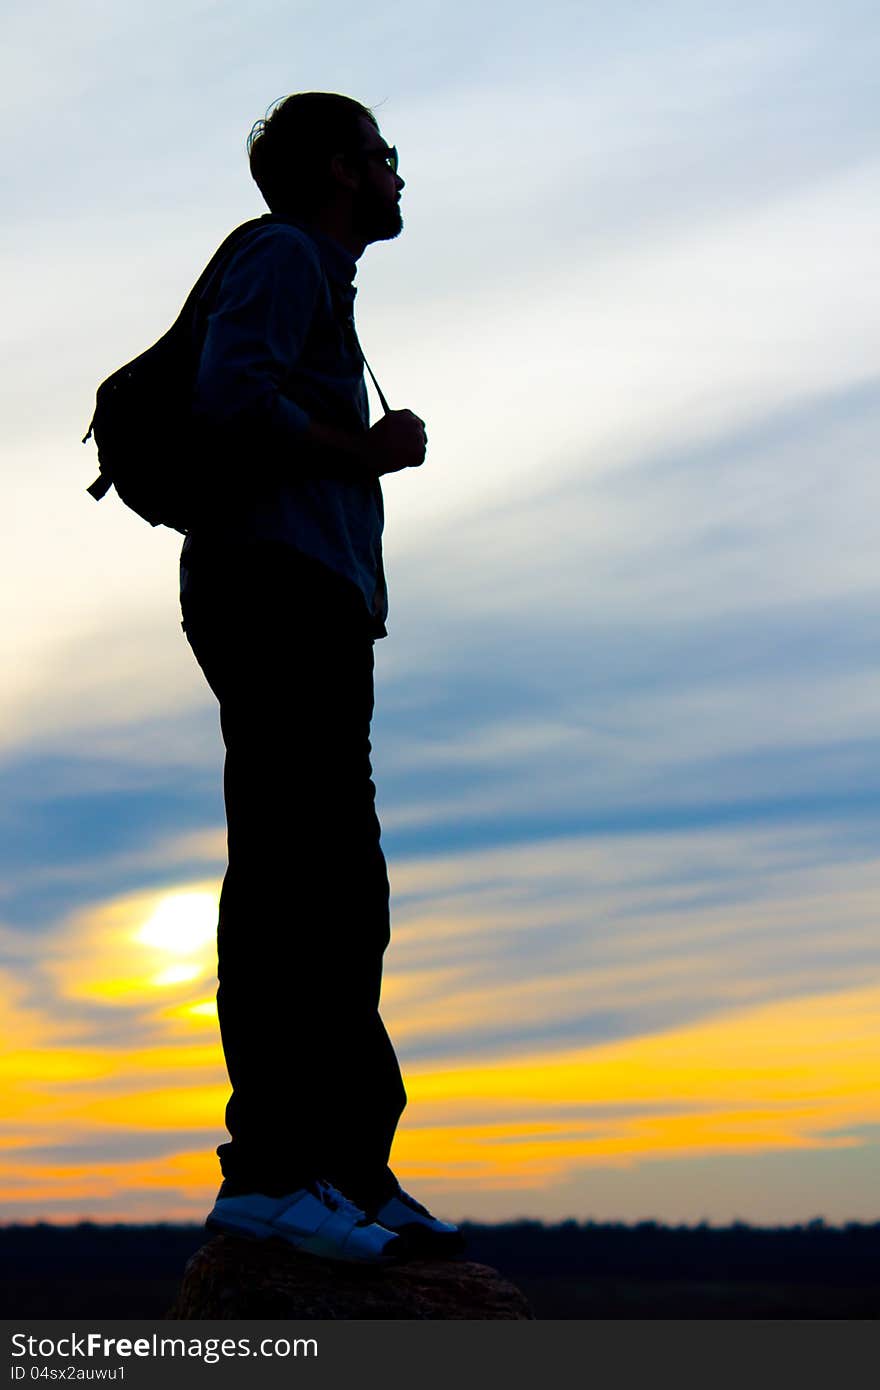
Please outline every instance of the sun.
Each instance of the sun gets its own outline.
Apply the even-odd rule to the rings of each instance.
[[[218,909],[218,887],[204,882],[198,886],[134,893],[101,903],[74,919],[71,940],[47,968],[57,977],[57,987],[64,997],[117,1006],[138,1007],[156,1002],[157,996],[170,1004],[183,1006],[202,1001],[198,997],[216,975],[216,940]]]
[[[149,918],[136,932],[135,939],[142,944],[158,949],[169,955],[183,957],[196,955],[215,940],[217,925],[217,897],[209,892],[194,890],[174,893],[163,897]]]

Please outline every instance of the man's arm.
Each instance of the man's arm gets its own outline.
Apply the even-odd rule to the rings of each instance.
[[[267,461],[284,471],[286,464],[299,458],[313,474],[360,479],[420,464],[424,457],[424,425],[409,411],[393,411],[362,434],[337,429],[318,421],[280,391],[282,382],[301,356],[324,276],[315,252],[295,229],[276,224],[250,239],[234,253],[224,273],[216,300],[210,313],[194,389],[194,418],[225,444],[269,454]]]
[[[388,412],[364,434],[356,435],[325,426],[313,420],[304,434],[304,443],[313,458],[331,463],[333,459],[346,476],[382,475],[421,465],[425,456],[427,439],[424,422],[412,412],[406,409]]]
[[[314,252],[295,228],[272,224],[249,238],[231,255],[208,317],[194,388],[193,415],[197,426],[203,426],[208,436],[222,444],[268,454],[271,462],[281,462],[300,453],[311,423],[308,413],[281,392],[283,380],[300,359],[322,284],[322,270]]]

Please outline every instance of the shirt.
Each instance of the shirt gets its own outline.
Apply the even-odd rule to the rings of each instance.
[[[384,523],[383,499],[378,476],[358,480],[321,476],[300,448],[311,419],[355,433],[369,429],[369,408],[353,318],[356,260],[342,245],[314,228],[286,220],[267,223],[248,234],[204,294],[211,307],[194,387],[193,416],[217,462],[215,506],[186,536],[181,553],[181,598],[186,594],[189,568],[198,564],[199,554],[265,542],[287,544],[344,577],[360,591],[373,636],[384,637],[388,609],[381,540]]]

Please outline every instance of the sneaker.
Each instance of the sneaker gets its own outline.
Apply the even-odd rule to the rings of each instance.
[[[386,1264],[403,1257],[404,1245],[399,1236],[366,1217],[365,1213],[328,1182],[319,1179],[284,1196],[275,1197],[256,1192],[238,1196],[218,1197],[205,1223],[207,1230],[257,1239],[280,1239],[301,1253],[347,1263]]]
[[[435,1217],[397,1183],[393,1192],[371,1214],[371,1218],[385,1229],[396,1232],[404,1241],[408,1253],[429,1256],[444,1256],[457,1255],[464,1249],[465,1243],[464,1237],[458,1227]]]

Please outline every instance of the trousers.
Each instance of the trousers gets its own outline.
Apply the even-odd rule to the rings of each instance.
[[[225,750],[223,782],[227,827],[228,864],[220,896],[217,941],[217,1005],[221,1039],[231,1087],[225,1118],[231,1140],[218,1146],[224,1196],[253,1191],[281,1195],[321,1175],[365,1207],[388,1187],[390,1146],[407,1098],[395,1052],[379,1012],[383,956],[390,939],[389,886],[372,781],[370,730],[374,704],[373,647],[363,600],[353,583],[288,546],[265,543],[215,555],[193,546],[181,605],[185,635],[217,701]]]

